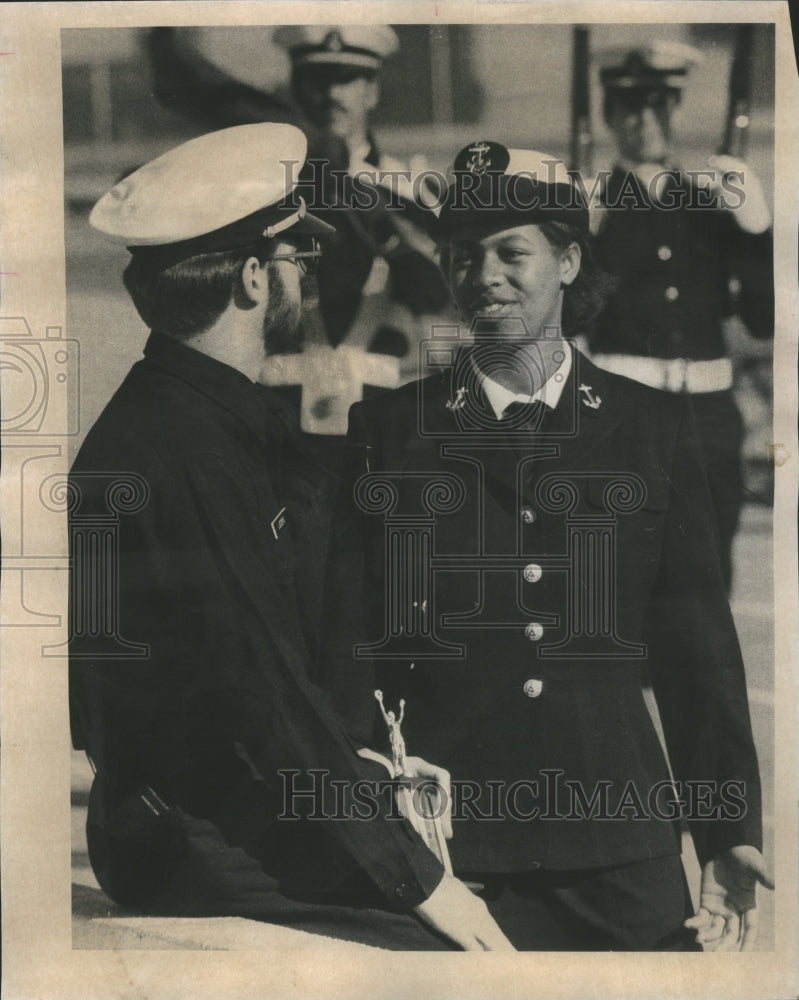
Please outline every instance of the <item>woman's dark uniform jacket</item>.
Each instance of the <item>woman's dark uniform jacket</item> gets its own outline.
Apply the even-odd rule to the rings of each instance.
[[[433,557],[462,556],[470,565],[436,570],[428,607],[440,640],[466,646],[462,660],[405,655],[376,661],[387,704],[406,698],[404,730],[409,751],[450,769],[453,779],[479,783],[478,810],[491,813],[490,782],[539,781],[539,818],[473,819],[456,820],[451,850],[455,872],[520,872],[538,868],[581,869],[673,855],[681,851],[675,823],[651,815],[646,802],[651,790],[668,779],[667,765],[641,690],[648,673],[654,687],[674,776],[680,782],[741,782],[736,793],[745,804],[726,808],[717,793],[698,806],[700,817],[718,806],[732,818],[690,823],[701,862],[738,843],[760,845],[760,794],[741,654],[720,574],[708,491],[686,400],[601,371],[577,352],[559,404],[534,442],[557,447],[548,457],[532,459],[531,442],[503,451],[495,431],[476,449],[465,411],[449,408],[458,387],[450,369],[351,408],[351,437],[368,447],[370,473],[400,473],[392,481],[419,489],[411,473],[454,473],[465,486],[465,500],[455,512],[436,516]],[[572,486],[580,497],[572,515],[600,522],[608,516],[606,484],[631,474],[644,484],[641,504],[615,514],[615,635],[625,646],[609,653],[607,638],[587,637],[560,658],[554,646],[568,637],[570,592],[591,596],[597,582],[580,572],[570,580],[563,568],[569,528],[561,501]],[[615,812],[629,781],[647,813],[642,816],[635,801],[615,819],[548,818],[544,774],[547,769],[564,773],[558,780],[579,782],[588,800],[601,783],[609,783],[609,812]],[[364,600],[370,608],[370,639],[380,641],[386,630],[383,514],[365,515],[370,539],[366,554]],[[475,462],[456,457],[460,446],[486,469],[483,511]],[[441,622],[442,615],[472,613],[473,628]],[[567,816],[575,802],[560,787],[555,813]],[[520,792],[515,803],[521,813],[531,812],[534,797]],[[530,563],[542,566],[541,579],[529,583],[522,572]],[[533,621],[544,625],[542,637],[529,639],[524,628]],[[668,817],[668,794],[662,787],[657,801]],[[602,404],[591,409],[585,385]],[[487,566],[481,593],[480,551]],[[620,657],[637,645],[644,655]],[[403,514],[402,484],[396,515]],[[557,477],[543,493],[545,476]]]
[[[277,397],[234,370],[165,337],[152,334],[141,362],[135,365],[86,438],[69,477],[79,504],[72,509],[73,562],[72,622],[86,621],[89,572],[80,550],[81,528],[108,517],[108,484],[136,476],[148,498],[139,512],[118,515],[118,637],[149,647],[146,658],[129,658],[116,638],[76,626],[71,637],[70,700],[74,744],[86,749],[97,770],[88,812],[89,857],[102,888],[118,902],[150,912],[233,913],[311,926],[312,915],[294,900],[335,904],[358,898],[380,908],[409,911],[437,886],[443,869],[415,834],[397,820],[310,822],[277,820],[284,802],[278,769],[297,769],[296,787],[310,787],[309,768],[320,768],[345,781],[374,776],[373,765],[362,762],[312,674],[334,482],[297,450],[296,432]],[[295,805],[301,815],[314,806],[306,800]]]

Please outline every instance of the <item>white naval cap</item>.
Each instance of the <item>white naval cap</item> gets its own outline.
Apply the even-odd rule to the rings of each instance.
[[[383,60],[397,51],[399,47],[399,40],[395,32],[387,25],[348,24],[344,25],[316,25],[284,26],[277,29],[273,36],[274,43],[287,50],[295,67],[310,64],[329,64],[353,66],[374,70],[379,69]]]
[[[300,169],[305,161],[307,143],[304,134],[291,124],[261,123],[228,128],[194,138],[152,160],[118,182],[95,205],[89,217],[90,225],[114,242],[126,245],[132,252],[150,252],[154,260],[160,257],[173,263],[197,254],[230,250],[249,245],[261,237],[272,238],[283,232],[319,235],[333,234],[334,228],[307,212],[303,199],[294,195]]]
[[[550,221],[565,222],[584,230],[588,230],[588,211],[583,195],[561,159],[539,151],[507,147],[493,140],[478,140],[464,147],[456,156],[450,171],[450,183],[438,218],[437,233],[446,237],[464,225],[476,222],[507,222],[512,225]]]
[[[492,171],[498,171],[506,175],[517,175],[528,174],[536,176],[547,183],[571,185],[574,183],[563,160],[550,154],[535,150],[505,147],[496,142],[486,141],[471,144],[460,151],[455,160],[451,169],[453,173],[459,170],[466,170],[480,174]]]
[[[598,56],[600,67],[600,80],[605,90],[620,90],[663,89],[682,90],[689,70],[693,65],[702,61],[702,55],[698,49],[679,41],[658,40],[645,45],[630,47],[614,47],[602,50]]]

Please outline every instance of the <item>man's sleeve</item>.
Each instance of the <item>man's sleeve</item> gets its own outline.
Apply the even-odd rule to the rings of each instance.
[[[761,799],[758,769],[750,722],[744,665],[720,571],[716,543],[716,529],[698,440],[694,433],[691,406],[686,399],[669,476],[670,494],[658,576],[647,620],[648,661],[674,776],[684,799],[689,803],[688,821],[701,864],[733,845],[748,844],[761,848]]]
[[[219,456],[209,456],[201,468],[193,469],[192,499],[215,569],[210,578],[214,587],[219,588],[221,604],[232,601],[238,612],[225,633],[233,645],[235,672],[224,661],[229,652],[216,646],[216,656],[224,679],[223,690],[215,690],[213,663],[207,673],[208,681],[198,705],[197,725],[212,727],[217,739],[242,745],[255,769],[268,781],[273,781],[278,771],[294,770],[305,776],[311,769],[324,769],[333,779],[353,783],[374,778],[374,766],[359,759],[342,723],[324,692],[309,680],[306,660],[292,620],[292,603],[285,595],[295,584],[284,575],[276,556],[275,566],[267,563],[251,535],[262,528],[263,513],[253,506],[251,496]],[[443,868],[409,825],[402,820],[385,818],[381,813],[369,821],[329,820],[329,828],[337,840],[352,855],[393,904],[409,910],[429,896],[443,877]],[[207,634],[209,644],[216,645],[215,636]]]
[[[377,708],[374,693],[376,686],[374,663],[370,658],[359,654],[356,647],[366,640],[363,585],[365,577],[365,515],[358,508],[354,498],[354,488],[359,477],[366,471],[366,448],[352,444],[347,449],[347,460],[337,496],[332,519],[325,586],[321,647],[317,674],[319,683],[329,694],[336,711],[346,724],[348,731],[357,747],[370,747],[384,753],[386,747],[373,745],[372,741]]]
[[[748,233],[739,227],[730,212],[724,212],[721,221],[720,243],[727,262],[727,276],[738,290],[734,298],[733,305],[753,337],[764,340],[774,337],[774,319],[773,234],[771,229],[759,234]]]

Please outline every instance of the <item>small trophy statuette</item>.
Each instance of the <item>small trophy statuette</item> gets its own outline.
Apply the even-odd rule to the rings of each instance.
[[[405,702],[403,698],[399,700],[399,717],[397,718],[393,710],[386,711],[383,700],[383,694],[381,690],[375,690],[375,697],[380,706],[381,712],[388,728],[390,745],[392,753],[392,762],[395,778],[405,774],[407,764],[405,742],[401,732],[401,726],[404,716]]]
[[[407,775],[408,767],[405,742],[401,729],[405,708],[405,699],[400,699],[398,717],[393,710],[385,709],[382,690],[375,690],[375,696],[388,729],[392,760],[393,778],[400,779],[397,789],[397,800],[400,813],[407,818],[448,873],[452,875],[452,868],[446,841],[441,826],[442,806],[439,787],[431,778]]]

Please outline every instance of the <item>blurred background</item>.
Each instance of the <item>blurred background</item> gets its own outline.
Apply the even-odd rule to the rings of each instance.
[[[105,242],[86,223],[92,204],[125,172],[205,129],[159,104],[155,96],[144,29],[63,29],[62,34],[67,302],[67,336],[80,341],[80,433],[71,439],[72,454],[129,368],[140,356],[147,333],[121,286],[128,253]],[[406,161],[420,154],[442,172],[462,145],[481,138],[569,157],[573,30],[571,25],[397,25],[401,51],[386,61],[381,74],[381,98],[371,122],[380,151]],[[767,446],[771,439],[771,344],[753,341],[738,322],[728,328],[729,349],[737,367],[736,393],[747,427],[745,451],[747,503],[735,545],[733,607],[745,655],[755,733],[765,785],[767,859],[773,855],[773,619],[771,553],[771,472]],[[663,39],[685,42],[700,49],[704,58],[690,73],[674,143],[683,169],[701,169],[720,146],[724,132],[735,26],[722,24],[590,25],[590,53]],[[237,80],[287,100],[290,67],[286,53],[272,42],[272,27],[181,28],[197,51]],[[774,26],[755,27],[748,160],[760,178],[771,205],[774,187]],[[82,838],[85,798],[90,777],[82,755],[74,756],[73,802],[75,882],[93,885]],[[589,65],[595,170],[612,166],[611,138],[602,120],[598,66],[593,58]],[[773,947],[772,904],[765,897],[760,949]],[[689,851],[687,863],[694,890],[698,873]],[[412,365],[403,368],[404,378],[413,376]]]
[[[423,150],[433,166],[444,167],[458,148],[473,137],[494,136],[508,145],[538,148],[561,156],[568,154],[572,49],[572,25],[393,25],[400,41],[400,51],[386,61],[381,72],[381,100],[372,118],[382,148],[404,159]],[[161,107],[154,97],[144,45],[147,29],[62,29],[64,132],[69,197],[93,194],[91,179],[94,174],[101,194],[108,175],[194,134],[184,118]],[[684,98],[680,133],[686,161],[693,155],[700,167],[722,138],[735,25],[724,24],[654,25],[598,25],[590,25],[591,53],[665,39],[685,42],[699,48],[704,60],[692,70]],[[238,80],[286,96],[290,63],[285,51],[272,43],[272,27],[216,27],[182,29],[206,56]],[[772,181],[774,78],[774,26],[759,24],[756,28],[750,142],[752,164],[769,187]],[[610,141],[600,117],[601,93],[595,72],[592,105],[598,167],[609,163]]]
[[[81,339],[83,362],[92,378],[82,380],[80,427],[89,427],[143,345],[146,332],[125,295],[119,279],[129,255],[93,233],[85,223],[91,206],[121,175],[183,140],[207,130],[157,101],[147,51],[147,29],[62,29],[66,245],[69,335]],[[484,138],[569,158],[572,25],[395,25],[401,50],[386,61],[381,72],[381,99],[371,119],[379,150],[405,162],[423,154],[430,166],[443,172],[464,143]],[[702,169],[722,141],[727,111],[727,89],[734,44],[733,24],[656,25],[590,25],[590,53],[664,39],[690,43],[701,51],[704,60],[692,69],[676,127],[675,144],[683,169]],[[287,101],[290,68],[287,53],[272,42],[272,27],[182,28],[183,40],[230,77]],[[731,352],[747,360],[746,379],[739,379],[740,401],[750,433],[747,441],[748,485],[755,496],[770,498],[766,446],[769,436],[770,345],[756,344],[736,325],[730,325]],[[748,161],[761,180],[770,203],[773,192],[774,26],[755,26]],[[593,59],[589,69],[595,170],[612,166],[612,142],[602,119],[598,69]]]

